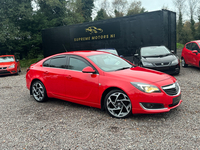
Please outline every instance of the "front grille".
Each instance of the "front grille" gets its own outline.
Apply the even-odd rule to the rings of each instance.
[[[0,70],[7,69],[7,67],[0,67]]]
[[[168,86],[163,86],[162,88],[165,92],[167,94],[171,96],[174,96],[179,94],[180,92],[180,87],[176,81],[174,84],[166,85]]]
[[[10,74],[10,72],[6,70],[2,70],[1,72],[0,70],[0,75],[9,74]]]
[[[155,66],[166,66],[170,65],[170,62],[166,62],[162,63],[155,63]]]

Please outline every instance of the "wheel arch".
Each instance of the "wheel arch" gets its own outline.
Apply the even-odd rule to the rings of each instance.
[[[106,96],[110,91],[115,90],[119,90],[123,91],[125,94],[126,92],[124,92],[124,90],[121,89],[117,87],[110,87],[106,89],[103,93],[101,99],[101,110],[105,110],[104,104],[104,100]]]
[[[30,95],[32,95],[32,85],[35,81],[39,81],[43,83],[44,87],[46,88],[44,84],[40,79],[36,78],[32,80],[30,87]]]

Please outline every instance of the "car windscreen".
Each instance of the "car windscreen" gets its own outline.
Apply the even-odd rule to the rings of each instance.
[[[158,46],[160,47],[145,47],[141,48],[141,56],[146,57],[150,56],[154,56],[167,55],[172,53],[167,49],[167,48],[163,46]]]
[[[94,62],[98,67],[104,71],[111,72],[109,71],[114,71],[126,69],[133,67],[132,65],[123,59],[119,57],[112,54],[98,54],[100,55],[96,55],[88,56],[88,58]]]
[[[14,62],[15,61],[13,57],[11,56],[6,56],[4,57],[0,57],[0,62]]]
[[[101,49],[97,51],[102,51],[111,53],[117,55],[118,55],[117,51],[115,50],[104,49]]]

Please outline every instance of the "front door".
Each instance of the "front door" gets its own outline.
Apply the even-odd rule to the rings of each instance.
[[[66,89],[66,96],[70,98],[70,99],[74,99],[76,101],[83,102],[87,104],[91,103],[96,104],[98,103],[98,98],[99,86],[98,81],[99,83],[99,74],[85,73],[82,72],[83,68],[90,66],[92,67],[86,60],[80,57],[74,56],[70,56],[68,62],[68,67],[66,75],[67,76]]]

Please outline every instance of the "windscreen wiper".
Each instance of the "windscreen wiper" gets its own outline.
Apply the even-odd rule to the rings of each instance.
[[[131,68],[132,67],[123,67],[118,69],[115,71],[123,70]]]

